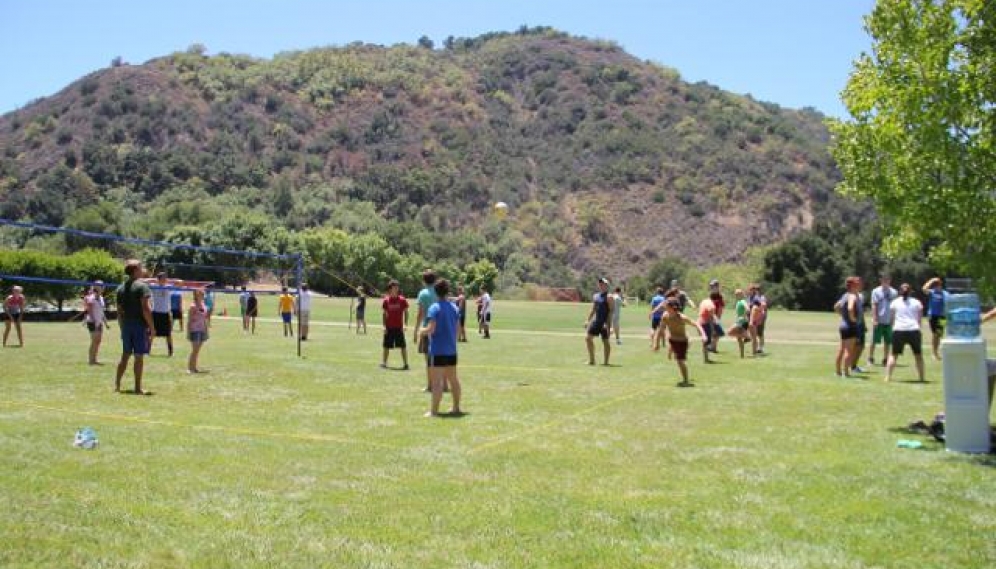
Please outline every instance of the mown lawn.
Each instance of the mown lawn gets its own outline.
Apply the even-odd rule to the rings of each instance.
[[[0,351],[0,567],[490,567],[787,567],[996,567],[996,457],[962,455],[902,430],[911,421],[930,418],[944,406],[939,364],[928,362],[928,384],[917,384],[908,355],[892,384],[884,384],[880,367],[859,381],[834,378],[835,325],[831,314],[772,313],[766,357],[739,359],[732,341],[723,341],[716,363],[705,366],[696,350],[689,361],[696,388],[678,389],[675,365],[647,348],[644,307],[624,310],[624,345],[614,346],[613,367],[587,367],[582,327],[587,305],[500,302],[496,305],[494,339],[482,340],[473,329],[459,356],[468,415],[460,419],[426,419],[425,373],[412,353],[413,371],[380,370],[379,310],[370,307],[371,334],[359,337],[347,329],[348,301],[316,299],[313,330],[301,360],[279,332],[275,299],[265,299],[257,336],[244,336],[235,320],[218,318],[201,360],[207,375],[185,375],[186,340],[178,340],[178,355],[170,360],[159,343],[147,365],[146,384],[153,397],[112,394],[113,365],[120,351],[114,328],[103,347],[104,367],[86,366],[86,331],[78,324],[26,324],[27,347]],[[102,442],[95,452],[72,448],[73,433],[80,426],[94,426]],[[922,439],[923,450],[897,449],[898,439]]]

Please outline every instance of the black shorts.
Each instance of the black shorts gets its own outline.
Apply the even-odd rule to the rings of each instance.
[[[603,340],[607,340],[609,336],[609,332],[606,326],[605,322],[598,321],[596,320],[590,324],[587,330],[587,334],[590,336],[600,336]]]
[[[155,335],[157,337],[166,337],[171,336],[172,331],[171,328],[170,314],[166,313],[152,312]]]
[[[457,364],[457,354],[452,355],[429,355],[427,359],[427,367],[455,367]]]
[[[466,318],[466,311],[462,309],[459,313],[459,322],[461,326],[465,326]]]
[[[365,319],[365,309],[357,309],[356,312],[356,320],[359,321],[364,321]]]
[[[659,319],[656,320],[652,319],[651,322],[651,327],[653,330],[657,330],[659,328],[661,320]]]
[[[90,333],[97,333],[103,331],[104,325],[102,324],[96,324],[92,322],[87,322],[86,325],[87,328]]]
[[[384,349],[402,348],[402,349],[406,348],[406,339],[403,329],[397,328],[399,329],[387,329],[384,334],[383,345]]]
[[[677,340],[673,339],[669,339],[668,342],[674,356],[677,361],[685,361],[687,358],[689,343],[687,339],[681,339]]]
[[[857,339],[859,334],[858,324],[842,324],[839,328],[840,339],[843,340],[853,339]]]
[[[182,310],[171,310],[171,314],[173,319],[177,321],[182,321],[183,317]]]
[[[892,342],[892,355],[897,356],[902,355],[906,345],[909,345],[914,355],[920,355],[922,352],[922,336],[919,330],[913,331],[893,331]]]
[[[929,320],[931,332],[935,334],[943,334],[945,329],[946,319],[942,316],[931,316]]]

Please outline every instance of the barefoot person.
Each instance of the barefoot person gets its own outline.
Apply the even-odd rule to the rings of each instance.
[[[173,353],[171,310],[171,304],[170,300],[171,292],[166,274],[161,272],[156,275],[157,280],[156,285],[152,290],[152,313],[155,333],[149,347],[150,353],[153,346],[155,337],[165,337],[168,350],[168,356],[172,357]]]
[[[89,365],[99,365],[98,356],[103,332],[107,325],[105,310],[105,302],[102,295],[103,283],[98,280],[90,288],[84,298],[84,321],[90,336],[89,356],[88,361]]]
[[[909,345],[913,354],[920,383],[925,381],[922,347],[921,322],[923,314],[923,307],[919,300],[911,296],[911,288],[909,284],[905,283],[900,286],[899,296],[890,303],[890,316],[889,320],[893,323],[891,349],[886,364],[886,382],[891,381],[897,358],[903,354],[904,347]]]
[[[608,294],[609,286],[609,280],[603,277],[598,279],[598,292],[593,295],[592,306],[585,323],[586,335],[585,339],[588,355],[588,365],[595,365],[595,354],[594,339],[597,335],[601,338],[603,347],[603,365],[609,365],[611,350],[609,339],[611,332],[612,315],[614,310],[612,297]]]
[[[939,352],[940,342],[944,335],[945,327],[945,306],[949,296],[948,292],[943,288],[943,280],[939,277],[935,277],[928,280],[922,287],[922,291],[927,297],[926,314],[928,318],[932,335],[932,353],[935,360],[942,359]]]
[[[201,373],[198,364],[199,355],[204,343],[208,338],[207,316],[208,312],[204,300],[204,291],[200,289],[196,289],[193,293],[193,301],[189,308],[187,323],[187,331],[188,339],[191,344],[191,352],[188,358],[187,372],[191,374],[197,373]]]
[[[419,335],[427,339],[427,364],[431,381],[432,397],[427,417],[440,416],[439,409],[443,395],[444,388],[449,387],[452,399],[452,407],[449,414],[458,416],[463,414],[460,407],[462,391],[457,371],[457,332],[460,314],[454,304],[448,300],[449,284],[446,279],[436,281],[433,287],[437,300],[427,311],[427,324],[420,329]]]
[[[405,328],[407,324],[409,304],[406,298],[400,294],[399,283],[395,280],[390,280],[387,286],[387,294],[382,301],[383,345],[381,368],[388,368],[387,363],[390,350],[396,348],[400,348],[403,361],[403,370],[409,370],[406,345]]]
[[[849,276],[845,281],[845,292],[835,304],[834,308],[841,318],[838,328],[840,338],[840,342],[835,360],[835,376],[840,377],[850,377],[852,369],[857,357],[856,345],[859,335],[859,321],[861,308],[860,291],[860,278],[856,276]]]
[[[7,347],[8,338],[12,327],[15,329],[18,340],[19,347],[23,347],[23,341],[22,324],[26,303],[22,287],[16,285],[12,287],[12,293],[5,299],[3,305],[5,315],[6,313],[5,327],[3,335],[3,346]]]
[[[147,394],[142,388],[142,380],[144,365],[144,358],[149,352],[150,339],[154,329],[154,324],[152,319],[151,300],[152,293],[150,287],[139,279],[145,274],[141,261],[131,259],[125,264],[126,281],[120,285],[116,291],[116,300],[119,328],[122,340],[122,354],[116,372],[114,390],[120,393],[120,384],[128,365],[129,360],[134,354],[134,394]]]
[[[703,351],[706,351],[708,341],[705,331],[699,323],[680,312],[681,306],[680,300],[673,298],[664,302],[665,311],[661,319],[661,327],[667,329],[668,337],[668,342],[679,369],[681,380],[678,387],[689,387],[693,385],[689,380],[687,364],[686,364],[689,341],[686,330],[687,326],[691,325],[697,328],[703,343]]]

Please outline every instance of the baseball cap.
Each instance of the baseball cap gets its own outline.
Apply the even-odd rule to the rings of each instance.
[[[604,277],[600,277],[598,280],[598,283],[601,284],[610,284],[610,280]]]
[[[713,279],[709,281],[709,286],[717,286],[719,285],[719,281],[717,279]]]

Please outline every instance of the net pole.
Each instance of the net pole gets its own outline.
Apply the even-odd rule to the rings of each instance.
[[[296,258],[297,298],[298,313],[297,338],[297,354],[299,358],[302,357],[302,342],[301,319],[301,312],[300,308],[301,304],[301,285],[303,281],[303,254],[298,254]]]

